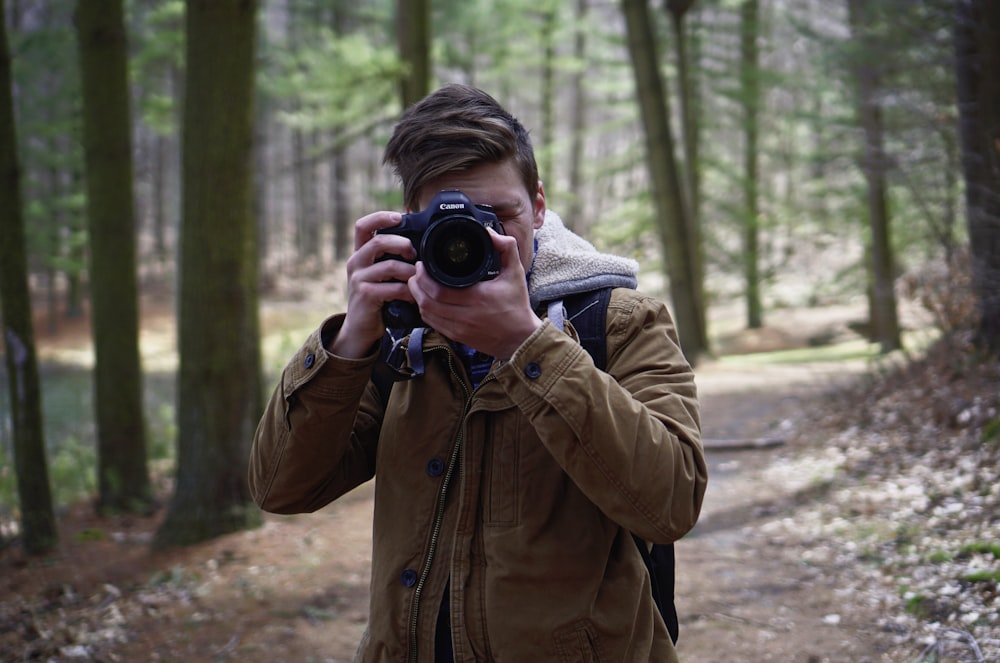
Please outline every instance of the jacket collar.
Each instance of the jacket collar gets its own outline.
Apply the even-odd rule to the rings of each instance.
[[[544,303],[576,293],[589,291],[605,287],[624,287],[633,289],[637,286],[638,263],[631,259],[599,252],[591,243],[566,228],[559,216],[550,210],[546,214],[543,225],[535,232],[536,252],[528,285],[531,304],[536,310]]]

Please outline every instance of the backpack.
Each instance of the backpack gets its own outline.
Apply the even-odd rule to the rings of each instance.
[[[606,370],[607,355],[606,348],[606,313],[612,288],[603,289],[569,296],[562,300],[565,317],[573,323],[581,344],[591,356],[596,366],[602,371]],[[675,577],[675,553],[673,544],[654,544],[650,546],[633,532],[632,536],[640,552],[650,577],[653,598],[672,640],[676,644],[679,633],[679,622],[674,599]],[[555,315],[557,322],[561,326],[558,313],[554,310],[560,305],[558,301],[549,304],[550,320]]]
[[[601,289],[572,295],[548,304],[550,320],[562,330],[565,319],[571,321],[580,338],[581,345],[591,356],[596,366],[602,371],[606,370],[607,355],[606,348],[606,314],[612,288]],[[679,633],[679,622],[674,600],[675,572],[675,556],[673,544],[654,544],[650,546],[633,532],[632,537],[642,557],[651,581],[651,589],[654,601],[672,640],[676,644]],[[384,335],[381,346],[381,359],[372,376],[384,409],[388,402],[393,382],[403,379],[399,374],[387,370],[390,356],[398,351],[400,342],[410,330],[400,330],[392,329]],[[418,352],[410,353],[411,362],[420,362],[422,371],[422,358]],[[423,329],[413,330],[422,334]]]

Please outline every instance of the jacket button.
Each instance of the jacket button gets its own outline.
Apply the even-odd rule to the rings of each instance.
[[[312,353],[309,353],[305,358],[303,363],[305,368],[308,369],[312,368],[315,363],[316,356]]]
[[[529,362],[525,367],[524,372],[526,376],[530,379],[534,380],[541,376],[542,371],[541,367],[538,363],[534,362]]]
[[[445,466],[444,461],[439,458],[431,458],[426,465],[426,471],[429,476],[434,477],[439,477],[444,472]]]
[[[402,573],[400,578],[401,582],[404,587],[412,587],[416,584],[418,579],[417,574],[414,570],[410,569],[405,569]]]

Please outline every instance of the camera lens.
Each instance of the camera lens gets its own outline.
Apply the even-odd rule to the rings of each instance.
[[[469,244],[466,238],[459,237],[457,238],[449,238],[442,249],[442,252],[446,255],[446,260],[449,265],[460,265],[468,261],[471,253]]]
[[[444,284],[454,287],[465,287],[470,286],[482,280],[489,268],[489,260],[492,243],[488,233],[480,223],[471,217],[453,216],[442,219],[431,226],[424,236],[421,251],[425,265],[432,277]]]

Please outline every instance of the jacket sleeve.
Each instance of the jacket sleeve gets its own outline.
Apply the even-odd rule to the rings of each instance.
[[[699,515],[707,483],[707,470],[700,435],[700,417],[693,371],[681,351],[672,319],[664,304],[629,290],[614,290],[607,312],[607,373],[598,369],[584,349],[570,336],[547,322],[529,337],[497,375],[514,402],[529,419],[542,442],[580,489],[613,520],[653,543],[668,543],[679,539],[693,527]]]
[[[248,479],[252,498],[262,509],[276,513],[295,513],[315,511],[374,476],[381,406],[370,381],[372,369],[378,357],[377,351],[367,358],[354,360],[337,357],[326,350],[323,341],[337,333],[343,320],[342,314],[329,319],[307,339],[283,370],[257,427],[251,450]]]

